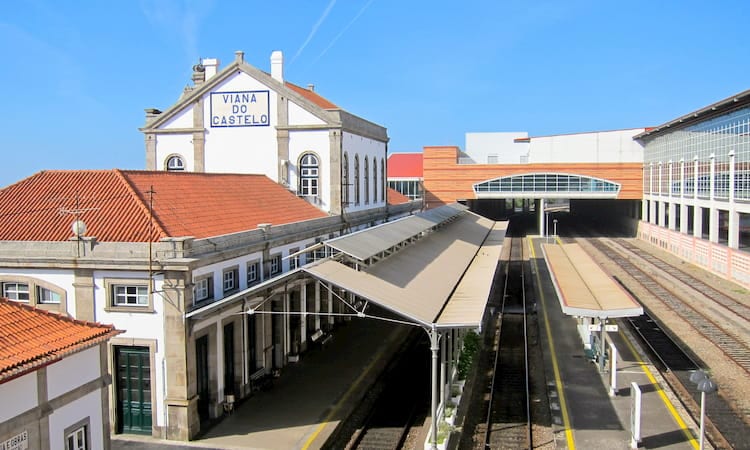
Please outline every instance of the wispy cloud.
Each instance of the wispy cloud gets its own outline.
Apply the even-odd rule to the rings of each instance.
[[[182,45],[186,57],[190,60],[196,60],[200,57],[198,47],[200,22],[210,11],[213,5],[213,0],[140,0],[141,11],[149,22],[156,28],[164,30],[177,39]]]
[[[310,64],[313,64],[327,53],[327,51],[335,45],[335,44],[346,32],[358,19],[369,7],[375,0],[369,0],[359,11],[354,17],[334,38],[328,45]]]
[[[331,0],[321,16],[315,24],[308,35],[305,41],[297,51],[290,61],[290,64],[294,62],[298,56],[302,53],[305,48],[313,38],[317,32],[319,28],[325,20],[329,14],[336,2],[336,0]]]

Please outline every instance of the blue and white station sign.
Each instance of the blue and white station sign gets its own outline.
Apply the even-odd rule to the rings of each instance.
[[[269,91],[240,91],[238,92],[213,92],[210,96],[211,120],[211,127],[238,127],[269,126],[270,122]]]

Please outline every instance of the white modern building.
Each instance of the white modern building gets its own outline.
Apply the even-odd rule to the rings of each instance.
[[[750,285],[750,177],[750,89],[645,131],[634,138],[645,146],[643,173],[643,221],[638,232],[641,238],[670,251],[681,257],[747,286]]]
[[[0,398],[2,402],[0,409],[0,448],[5,450],[18,449],[83,450],[110,449],[108,387],[110,380],[107,362],[107,340],[121,332],[110,326],[73,320],[63,315],[47,312],[17,301],[0,298]],[[21,286],[16,284],[16,293],[23,293]]]
[[[263,174],[325,211],[334,214],[384,207],[386,203],[386,157],[388,138],[385,128],[347,112],[315,92],[313,85],[303,88],[284,80],[283,54],[279,51],[272,52],[269,73],[249,65],[244,58],[244,53],[237,51],[234,61],[220,69],[218,59],[205,59],[193,68],[193,86],[187,87],[177,103],[162,111],[152,108],[146,110],[146,125],[141,129],[146,139],[146,169],[216,173],[246,173]]]
[[[465,164],[539,164],[562,163],[639,163],[643,161],[643,145],[633,138],[644,131],[644,128],[602,131],[530,137],[527,132],[504,132],[466,133],[466,155],[461,162]]]

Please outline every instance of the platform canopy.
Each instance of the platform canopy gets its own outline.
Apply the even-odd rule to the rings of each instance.
[[[480,327],[485,310],[508,222],[496,222],[454,206],[450,209],[457,212],[448,214],[448,210],[432,214],[440,217],[441,227],[424,229],[425,235],[368,266],[359,266],[351,260],[330,258],[305,266],[301,269],[321,281],[330,283],[397,314],[408,321],[432,328]],[[380,246],[372,244],[385,236],[398,232],[404,224],[396,220],[346,237],[347,254],[357,254],[356,260],[365,259],[398,245],[392,238],[383,240]],[[344,248],[340,241],[332,243],[331,248]],[[407,239],[411,232],[401,235]]]
[[[600,318],[598,319],[638,316],[643,314],[643,308],[629,295],[627,291],[601,269],[599,265],[577,244],[542,244],[543,253],[564,313],[570,316]]]

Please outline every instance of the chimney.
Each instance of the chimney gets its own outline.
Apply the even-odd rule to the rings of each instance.
[[[206,78],[205,73],[205,67],[200,63],[193,66],[193,70],[192,79],[195,86],[199,86],[204,82]]]
[[[146,114],[146,121],[147,123],[157,117],[163,112],[158,109],[154,108],[147,108],[144,110]]]
[[[218,72],[218,68],[220,63],[218,59],[214,58],[206,58],[202,60],[202,64],[205,69],[205,80],[207,80],[214,76]]]
[[[244,51],[238,50],[239,51],[235,51],[235,61],[240,63],[244,62]]]
[[[309,91],[314,92],[314,88],[315,88],[314,84],[308,84],[307,87]]]
[[[283,55],[281,51],[274,51],[271,55],[271,76],[276,80],[282,83],[284,82],[283,75]]]

